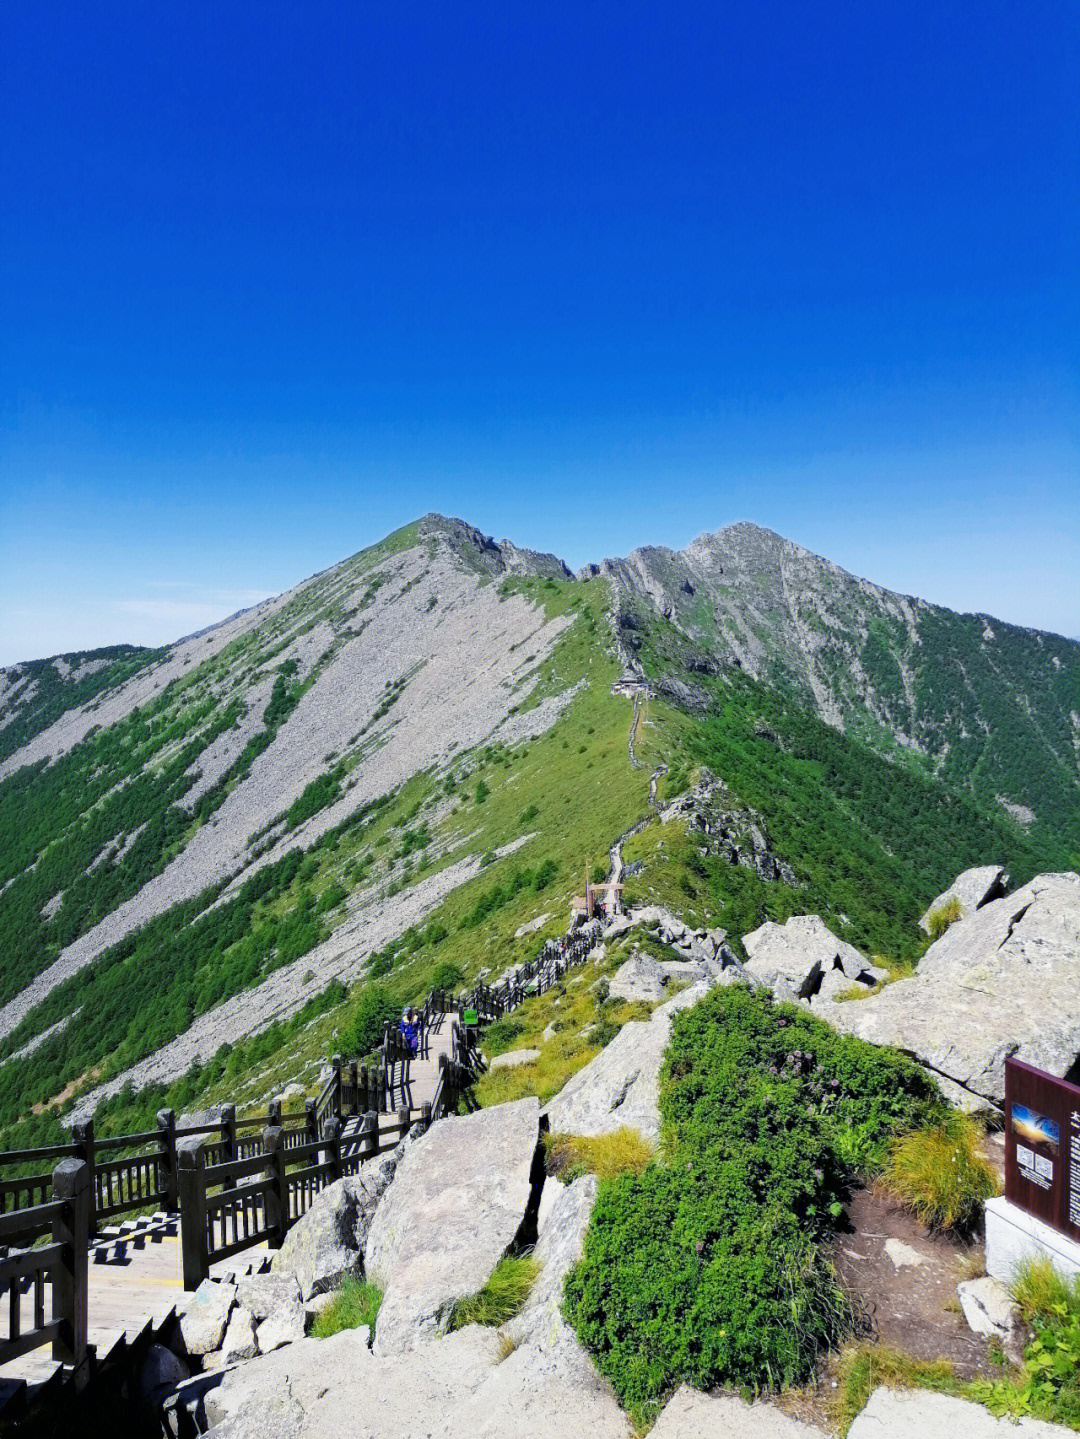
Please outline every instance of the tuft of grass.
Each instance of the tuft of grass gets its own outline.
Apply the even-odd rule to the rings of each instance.
[[[611,1179],[625,1173],[641,1174],[652,1160],[654,1151],[638,1131],[625,1126],[611,1133],[593,1137],[562,1133],[550,1133],[544,1136],[548,1170],[566,1184],[586,1173],[595,1173],[599,1179]]]
[[[903,1134],[890,1144],[878,1183],[933,1229],[969,1230],[979,1215],[984,1201],[1000,1191],[997,1170],[983,1152],[984,1130],[979,1121],[958,1111],[950,1111],[941,1122]]]
[[[1074,1277],[1071,1282],[1055,1270],[1047,1258],[1024,1261],[1018,1266],[1012,1286],[1012,1292],[1025,1318],[1031,1324],[1050,1323],[1069,1314],[1080,1314],[1080,1276]]]
[[[507,1256],[501,1260],[482,1289],[457,1301],[451,1313],[449,1328],[455,1330],[471,1324],[498,1327],[512,1318],[522,1309],[540,1269],[538,1262],[529,1253],[517,1256]]]
[[[346,1277],[336,1291],[333,1302],[315,1318],[310,1332],[312,1337],[321,1339],[330,1337],[343,1330],[367,1326],[374,1332],[377,1315],[383,1296],[382,1291],[370,1282],[353,1277]]]
[[[931,939],[935,941],[941,937],[951,925],[963,918],[963,911],[961,903],[957,897],[953,896],[935,909],[931,911],[927,917],[927,926]]]
[[[842,1350],[839,1361],[839,1375],[833,1417],[841,1435],[846,1435],[851,1424],[865,1406],[874,1390],[883,1385],[893,1388],[920,1388],[956,1395],[963,1389],[951,1363],[945,1360],[922,1361],[902,1352],[870,1344],[862,1344]]]
[[[998,1192],[998,1179],[994,1167],[982,1152],[983,1129],[969,1116],[954,1112],[938,1125],[911,1131],[892,1142],[878,1183],[931,1229],[968,1231],[976,1221],[986,1200]]]

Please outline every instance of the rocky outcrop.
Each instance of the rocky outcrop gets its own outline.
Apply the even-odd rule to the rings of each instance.
[[[652,1439],[711,1439],[722,1435],[726,1439],[826,1439],[824,1432],[814,1425],[789,1417],[767,1402],[757,1401],[752,1404],[732,1395],[711,1396],[683,1384],[673,1395],[651,1431]]]
[[[622,964],[610,980],[609,993],[611,997],[628,1001],[640,1000],[654,1002],[662,998],[667,981],[667,976],[657,961],[648,955],[636,952]]]
[[[950,1396],[926,1391],[903,1391],[881,1387],[874,1391],[866,1406],[856,1418],[848,1432],[848,1439],[927,1439],[931,1436],[946,1436],[950,1439],[1066,1439],[1073,1431],[1062,1426],[1026,1417],[1017,1420],[1011,1416],[996,1418],[981,1405]]]
[[[766,882],[779,881],[794,886],[798,880],[789,865],[774,853],[763,815],[738,801],[726,784],[705,771],[702,777],[690,792],[671,802],[661,813],[661,823],[681,818],[699,843],[703,853],[714,854],[726,862],[752,869]]]
[[[546,1108],[551,1130],[589,1136],[612,1132],[625,1126],[637,1129],[644,1137],[655,1140],[659,1134],[658,1079],[663,1056],[670,1034],[671,1016],[680,1009],[692,1006],[708,992],[708,981],[692,985],[656,1010],[647,1022],[630,1021],[590,1063],[573,1075]]]
[[[328,1186],[289,1231],[282,1246],[272,1260],[272,1274],[291,1276],[298,1286],[302,1300],[333,1289],[348,1275],[358,1273],[362,1267],[364,1247],[379,1200],[390,1183],[400,1158],[396,1149],[379,1162],[361,1165],[358,1175],[343,1178]]]
[[[1012,1295],[1004,1285],[989,1275],[962,1282],[957,1285],[958,1296],[965,1319],[974,1333],[1006,1340],[1021,1323],[1021,1312]]]
[[[914,976],[888,986],[861,1003],[832,1006],[830,1020],[866,1039],[904,1048],[958,1089],[949,1092],[971,1106],[987,1101],[1000,1106],[1004,1097],[1004,1061],[1010,1054],[1057,1075],[1067,1075],[1080,1057],[1080,875],[1069,873],[1041,875],[1012,894],[990,902],[950,927],[925,953]]]
[[[385,1292],[377,1323],[376,1348],[382,1356],[400,1353],[445,1328],[454,1301],[480,1289],[521,1228],[531,1197],[531,1174],[539,1136],[539,1105],[535,1097],[441,1120],[409,1148],[374,1216],[364,1251],[365,1273]]]
[[[869,984],[884,976],[885,971],[876,968],[853,946],[835,936],[817,915],[791,916],[782,927],[769,920],[756,930],[744,936],[743,944],[748,956],[746,969],[753,977],[775,988],[775,980],[783,980],[798,998],[812,1000],[825,987],[825,998],[833,998],[837,992],[858,981]]]
[[[929,917],[953,900],[959,902],[961,917],[965,917],[995,899],[1002,897],[1008,891],[1009,877],[1005,869],[997,864],[969,869],[961,873],[948,888],[933,901],[919,921],[920,926],[929,934]]]

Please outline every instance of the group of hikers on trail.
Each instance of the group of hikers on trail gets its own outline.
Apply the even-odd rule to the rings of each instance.
[[[413,1057],[417,1056],[420,1037],[420,1022],[415,1010],[407,1008],[403,1010],[399,1028],[408,1050],[409,1056]]]

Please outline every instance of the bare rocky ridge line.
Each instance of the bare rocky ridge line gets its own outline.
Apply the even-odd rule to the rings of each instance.
[[[364,626],[342,644],[242,782],[162,873],[63,951],[54,963],[0,1011],[0,1038],[11,1032],[24,1016],[52,990],[138,926],[212,884],[271,862],[298,846],[307,846],[368,802],[398,787],[415,774],[444,764],[455,755],[485,742],[501,725],[507,741],[539,733],[556,719],[566,698],[556,697],[521,716],[509,712],[529,690],[527,680],[572,620],[550,619],[520,594],[503,597],[441,547],[432,555],[419,545],[379,566],[388,578],[363,612]],[[347,754],[363,728],[383,742],[351,771],[345,795],[255,859],[247,847],[248,838],[281,814],[326,767],[327,753]],[[374,718],[390,687],[412,672],[399,700],[379,720]],[[360,575],[350,587],[349,604],[359,609],[368,577]]]

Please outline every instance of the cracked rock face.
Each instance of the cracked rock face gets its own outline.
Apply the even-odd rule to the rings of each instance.
[[[921,927],[929,934],[929,916],[954,899],[960,903],[962,918],[973,913],[987,903],[1004,895],[1008,891],[1009,877],[1005,869],[997,864],[969,869],[961,873],[946,890],[935,899],[919,921]]]
[[[646,1022],[629,1021],[591,1062],[572,1076],[547,1107],[551,1131],[590,1136],[611,1133],[625,1126],[637,1129],[647,1139],[656,1140],[659,1135],[658,1079],[664,1052],[670,1036],[671,1015],[680,1009],[692,1006],[708,992],[709,982],[696,983],[658,1008]]]
[[[990,902],[953,925],[927,950],[914,976],[891,985],[861,1003],[834,1006],[829,1020],[865,1039],[902,1047],[962,1090],[955,1095],[974,1107],[984,1100],[1000,1106],[1004,1098],[1004,1061],[1010,1054],[1056,1075],[1065,1075],[1080,1057],[1080,874],[1042,874],[1012,894]]]
[[[402,1352],[445,1329],[454,1301],[480,1290],[512,1242],[526,1214],[531,1194],[531,1173],[539,1136],[539,1105],[535,1097],[441,1120],[409,1148],[375,1213],[365,1246],[364,1261],[366,1276],[384,1290],[376,1332],[376,1352],[384,1356]]]
[[[816,993],[825,975],[837,970],[844,979],[846,987],[872,968],[868,960],[853,946],[835,936],[817,915],[791,916],[782,927],[768,920],[756,930],[744,936],[743,945],[749,957],[745,968],[750,974],[768,983],[777,976],[785,980],[798,996],[804,988],[811,994]]]

